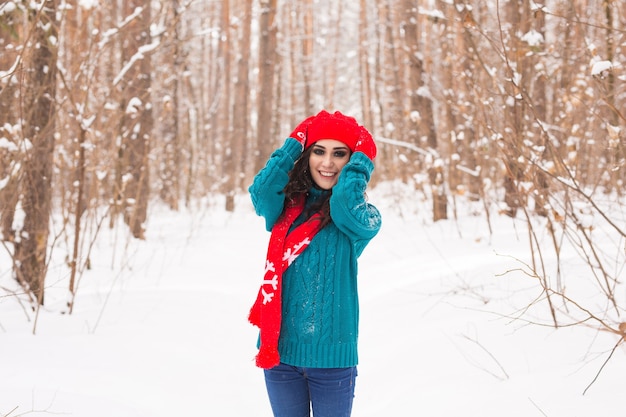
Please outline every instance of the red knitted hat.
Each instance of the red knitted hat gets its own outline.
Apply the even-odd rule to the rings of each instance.
[[[307,138],[305,148],[308,148],[316,142],[325,139],[333,139],[343,142],[353,153],[362,131],[361,127],[354,118],[344,115],[338,111],[332,114],[322,110],[312,119],[307,132]]]

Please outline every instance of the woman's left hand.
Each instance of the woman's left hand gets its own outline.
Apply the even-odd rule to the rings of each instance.
[[[369,132],[365,128],[361,127],[359,137],[355,146],[355,151],[359,151],[365,154],[369,159],[373,161],[376,156],[377,152],[377,148],[373,138]]]

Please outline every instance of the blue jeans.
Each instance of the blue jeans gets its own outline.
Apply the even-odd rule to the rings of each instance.
[[[315,417],[350,417],[354,395],[355,381],[357,374],[357,367],[343,368],[302,368],[281,363],[275,367],[265,371],[265,379],[270,402],[274,417],[309,417],[311,408]]]

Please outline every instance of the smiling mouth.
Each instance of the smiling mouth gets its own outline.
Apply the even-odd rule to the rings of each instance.
[[[329,172],[319,171],[320,175],[323,177],[327,178],[331,178],[335,176],[335,173]]]

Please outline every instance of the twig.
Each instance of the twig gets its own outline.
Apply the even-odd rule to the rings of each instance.
[[[596,381],[604,368],[613,355],[618,346],[621,344],[624,339],[622,337],[616,344],[611,351],[609,355],[603,363],[602,365],[591,382],[585,389],[582,394],[583,395],[587,394],[586,393],[589,389]]]
[[[538,405],[530,398],[528,398],[529,400],[533,405],[543,416],[548,417]]]
[[[491,353],[481,344],[477,340],[473,339],[466,335],[462,335],[465,339],[470,341],[477,345],[477,346],[489,356],[502,372],[505,378],[503,378],[488,370],[484,369],[483,370],[493,376],[500,380],[505,379],[510,379],[508,374],[503,367],[495,357],[492,353]]]
[[[28,322],[29,321],[30,323],[31,318],[29,315],[27,307],[24,304],[20,298],[18,293],[3,286],[0,286],[0,290],[1,289],[8,293],[8,295],[4,295],[0,296],[0,299],[6,297],[14,297],[17,301],[26,316]],[[27,295],[26,293],[22,292],[21,295]]]
[[[9,414],[2,415],[2,417],[9,417],[14,411],[18,409],[19,406],[14,407],[12,410],[11,410],[7,413]]]

